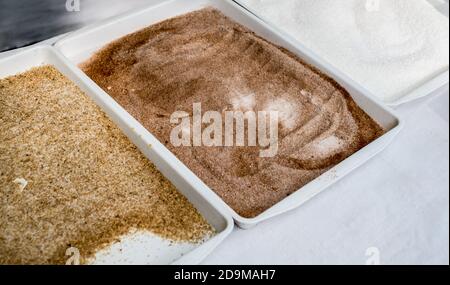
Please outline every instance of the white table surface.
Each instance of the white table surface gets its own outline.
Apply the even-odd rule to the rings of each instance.
[[[373,255],[367,256],[368,250],[374,248],[378,251],[380,264],[449,264],[449,93],[448,87],[433,95],[401,106],[396,109],[405,122],[405,127],[392,144],[385,150],[366,164],[301,207],[288,213],[265,222],[250,230],[237,229],[202,263],[207,264],[364,264]],[[14,52],[0,54],[0,58]]]

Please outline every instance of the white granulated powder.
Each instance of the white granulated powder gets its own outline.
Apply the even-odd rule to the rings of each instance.
[[[426,0],[240,0],[263,17],[294,37],[321,57],[342,71],[383,100],[392,101],[400,98],[408,92],[447,69],[449,64],[449,20]]]

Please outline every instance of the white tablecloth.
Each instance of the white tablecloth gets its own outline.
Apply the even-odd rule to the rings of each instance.
[[[378,258],[381,264],[449,264],[449,93],[447,88],[435,95],[397,108],[398,112],[405,122],[405,127],[392,144],[385,150],[366,164],[298,209],[259,225],[255,228],[248,230],[236,229],[227,240],[203,262],[207,264],[366,264],[366,261]]]

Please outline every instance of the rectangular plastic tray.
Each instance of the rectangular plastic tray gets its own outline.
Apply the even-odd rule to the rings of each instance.
[[[91,57],[95,51],[114,40],[148,26],[169,18],[209,6],[215,7],[234,20],[247,27],[266,39],[291,51],[310,64],[318,68],[336,80],[348,91],[359,106],[388,131],[385,135],[359,151],[332,169],[264,212],[255,218],[245,218],[239,215],[232,209],[162,144],[158,142],[156,138],[142,126],[136,127],[136,132],[141,135],[139,144],[144,145],[150,143],[154,144],[153,152],[150,157],[159,168],[175,173],[199,193],[209,200],[213,200],[227,208],[238,225],[242,228],[249,228],[263,221],[298,207],[370,159],[386,147],[401,129],[400,119],[388,108],[343,74],[319,58],[310,51],[304,48],[234,2],[229,0],[172,0],[135,12],[126,14],[104,22],[79,30],[60,40],[55,45],[56,49],[72,63],[71,68],[86,82],[90,85],[98,97],[105,98],[109,97],[108,102],[124,122],[132,120],[134,125],[138,123],[104,91],[78,69],[77,65]]]
[[[52,65],[72,81],[88,95],[128,137],[142,152],[147,157],[151,157],[160,167],[161,171],[176,187],[199,211],[214,228],[217,234],[201,244],[187,243],[174,243],[150,234],[136,238],[127,237],[110,248],[100,251],[93,264],[124,264],[168,264],[172,263],[181,264],[197,264],[211,252],[218,244],[222,242],[233,229],[234,224],[228,212],[221,204],[200,192],[170,167],[164,167],[163,158],[159,155],[159,151],[147,147],[138,136],[145,131],[138,123],[120,108],[109,96],[98,91],[98,87],[91,82],[84,79],[84,75],[78,69],[74,69],[53,47],[41,43],[32,47],[22,49],[17,52],[11,52],[4,56],[0,56],[0,78],[2,78],[26,71],[31,68],[47,64]]]

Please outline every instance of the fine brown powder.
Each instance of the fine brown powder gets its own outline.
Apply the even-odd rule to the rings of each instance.
[[[212,229],[192,205],[154,167],[91,100],[76,86],[53,67],[44,65],[19,75],[0,80],[0,264],[64,264],[67,258],[64,254],[69,247],[76,247],[84,258],[91,257],[99,249],[103,248],[134,229],[147,230],[173,241],[190,241],[195,242],[212,233]]]
[[[382,135],[385,131],[362,110],[356,104],[346,91],[335,82],[291,53],[266,41],[212,8],[207,8],[167,20],[126,36],[107,45],[81,66],[85,72],[161,141],[184,163],[239,214],[245,217],[254,217],[261,213]],[[274,158],[260,158],[258,147],[174,147],[170,142],[170,133],[174,126],[170,124],[170,115],[176,111],[185,111],[192,115],[193,103],[201,103],[202,111],[279,111],[279,152]]]

